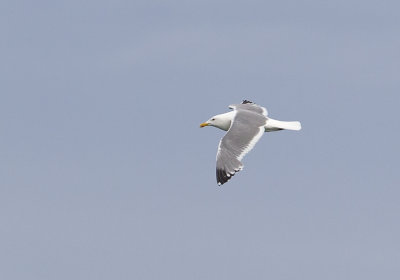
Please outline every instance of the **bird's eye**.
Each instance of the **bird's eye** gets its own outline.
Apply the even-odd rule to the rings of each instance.
[[[210,119],[213,121],[216,119],[214,118]]]

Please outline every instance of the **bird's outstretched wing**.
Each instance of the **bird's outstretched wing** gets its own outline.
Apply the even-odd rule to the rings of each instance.
[[[235,105],[235,116],[227,133],[221,140],[218,147],[216,169],[217,184],[221,185],[227,182],[234,174],[242,169],[243,165],[241,162],[242,158],[252,149],[263,134],[265,130],[266,118],[263,114],[263,111],[258,111],[238,108],[237,106],[254,106],[252,105],[242,104]]]
[[[247,110],[252,111],[256,113],[264,115],[265,117],[269,114],[268,113],[267,109],[258,105],[253,102],[246,100],[242,100],[244,101],[240,104],[234,104],[229,106],[229,108],[236,110]]]

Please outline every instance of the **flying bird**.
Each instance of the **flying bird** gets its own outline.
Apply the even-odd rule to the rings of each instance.
[[[218,186],[226,183],[237,172],[243,169],[243,165],[241,161],[246,154],[252,149],[262,136],[264,132],[269,132],[283,130],[301,130],[301,123],[297,121],[280,121],[269,118],[266,109],[248,100],[244,100],[241,104],[230,105],[229,107],[232,111],[214,116],[204,123],[200,124],[200,127],[211,126],[227,131],[224,137],[220,140],[216,158],[216,175]]]

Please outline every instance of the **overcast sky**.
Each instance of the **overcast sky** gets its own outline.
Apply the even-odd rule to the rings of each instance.
[[[337,280],[342,279],[400,279],[400,177],[399,173],[400,5],[398,1],[290,1],[6,1],[0,4],[0,278],[9,280],[166,279],[277,279]],[[249,99],[267,108],[272,119],[301,121],[303,128],[300,132],[284,131],[265,134],[253,151],[244,158],[244,169],[225,185],[218,188],[215,177],[215,158],[218,142],[225,132],[211,127],[200,129],[199,124],[214,115],[228,111],[227,105]]]

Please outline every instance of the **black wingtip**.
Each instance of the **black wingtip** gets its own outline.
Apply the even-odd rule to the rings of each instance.
[[[255,104],[255,103],[251,101],[244,99],[246,100],[243,100],[242,104]]]
[[[228,177],[228,173],[225,170],[216,168],[216,176],[218,185],[220,186],[226,183],[227,182],[234,176],[237,171],[235,171],[235,173],[231,174],[230,173]]]

